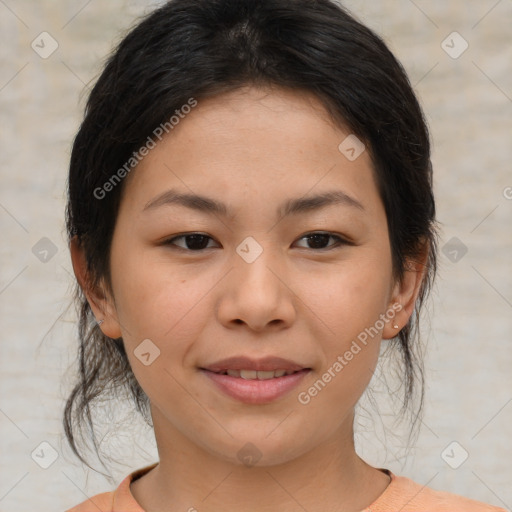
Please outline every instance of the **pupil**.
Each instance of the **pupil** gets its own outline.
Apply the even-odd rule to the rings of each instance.
[[[194,249],[198,250],[203,249],[207,246],[208,241],[208,237],[204,235],[196,234],[191,234],[193,235],[188,235],[186,236],[187,246],[189,249]],[[207,242],[205,243],[197,243],[198,239],[200,241]],[[188,243],[191,238],[192,240],[192,244]]]
[[[330,235],[326,234],[315,234],[309,236],[310,244],[311,246],[311,240],[313,240],[313,248],[319,248],[318,245],[319,240],[320,242],[320,246],[324,246],[326,244],[322,244],[322,239],[325,243],[328,240]]]

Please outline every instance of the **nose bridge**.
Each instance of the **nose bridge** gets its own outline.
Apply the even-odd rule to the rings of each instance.
[[[245,281],[248,286],[261,286],[263,282],[267,287],[269,280],[273,282],[277,278],[271,270],[275,267],[279,267],[278,255],[279,251],[272,247],[271,236],[256,235],[256,236],[246,236],[235,249],[239,259],[235,265],[237,269],[237,279]]]

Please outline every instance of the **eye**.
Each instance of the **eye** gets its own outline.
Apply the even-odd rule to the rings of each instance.
[[[308,248],[317,249],[328,249],[326,250],[332,249],[341,245],[351,245],[351,243],[339,236],[331,233],[325,232],[314,232],[303,236],[299,240],[307,239],[313,246]],[[325,247],[325,243],[331,238],[337,241],[329,246]]]
[[[176,245],[181,249],[193,251],[197,252],[206,249],[207,241],[213,239],[207,235],[200,233],[190,233],[188,234],[180,235],[169,239],[164,241],[161,245]],[[185,241],[185,247],[179,245],[174,243],[175,241],[182,239]]]
[[[207,235],[200,233],[188,233],[165,240],[161,245],[174,245],[181,249],[194,252],[198,252],[211,247],[207,247],[209,240],[213,242],[213,238]],[[310,249],[327,250],[332,249],[341,245],[352,245],[352,243],[337,235],[326,232],[312,232],[314,233],[309,233],[300,238],[299,240],[307,239],[314,247],[305,247]],[[334,239],[336,243],[325,246],[329,239]],[[183,240],[185,246],[176,243],[177,240]]]

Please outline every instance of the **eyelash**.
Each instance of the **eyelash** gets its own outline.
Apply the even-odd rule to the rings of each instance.
[[[333,233],[320,231],[307,233],[297,240],[301,240],[305,238],[310,238],[316,235],[325,235],[336,240],[336,243],[326,248],[316,249],[310,249],[316,252],[325,252],[339,247],[345,245],[354,245],[353,243]],[[170,246],[174,246],[174,248],[188,252],[201,252],[207,249],[211,249],[213,247],[195,250],[191,249],[187,249],[176,245],[172,242],[179,239],[185,238],[189,236],[198,235],[204,238],[209,238],[210,240],[214,240],[213,238],[205,234],[197,232],[192,232],[170,238],[163,241],[161,245]]]

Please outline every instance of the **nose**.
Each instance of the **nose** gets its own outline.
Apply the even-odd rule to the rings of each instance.
[[[232,328],[236,325],[244,324],[250,329],[258,332],[269,328],[280,329],[287,328],[294,322],[296,315],[296,304],[297,298],[292,289],[291,280],[284,263],[279,261],[276,253],[267,247],[254,260],[235,254],[232,259],[233,267],[227,276],[223,286],[221,286],[217,312],[219,321],[227,327]]]

